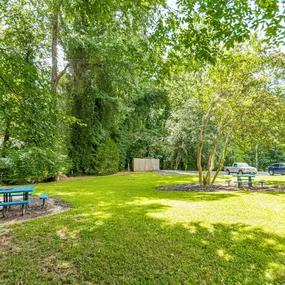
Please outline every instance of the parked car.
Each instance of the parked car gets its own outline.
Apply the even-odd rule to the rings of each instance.
[[[279,174],[284,175],[285,173],[285,163],[276,163],[272,164],[272,165],[268,167],[268,172],[270,175]]]
[[[250,173],[255,174],[257,173],[257,169],[254,167],[249,166],[247,163],[234,163],[231,168],[228,166],[224,167],[224,170],[228,176],[229,175],[232,173],[236,173],[241,174]]]

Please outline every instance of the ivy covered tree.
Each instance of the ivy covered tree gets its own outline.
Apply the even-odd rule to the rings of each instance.
[[[100,145],[99,146],[96,154],[95,163],[95,168],[97,173],[101,175],[106,175],[116,173],[119,169],[119,162],[120,158],[119,154],[119,150],[116,144],[112,139],[108,138],[105,142]]]

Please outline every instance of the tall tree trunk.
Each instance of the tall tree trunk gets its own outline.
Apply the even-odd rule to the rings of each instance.
[[[199,174],[199,184],[203,184],[203,176],[202,161],[202,157],[203,147],[205,135],[206,128],[208,120],[208,115],[210,114],[207,114],[202,117],[202,118],[200,131],[198,148],[197,159],[197,166]]]
[[[178,170],[178,167],[181,161],[182,156],[178,153],[178,154],[175,161],[175,165],[174,169],[177,170]]]
[[[54,7],[54,12],[52,20],[52,66],[51,87],[51,91],[54,93],[58,92],[57,91],[57,87],[60,80],[66,73],[67,70],[70,65],[69,63],[64,67],[62,71],[58,73],[58,62],[57,53],[59,26],[59,17],[61,1],[57,1],[55,9]]]
[[[3,158],[5,155],[6,151],[8,147],[8,145],[10,138],[10,129],[11,121],[9,120],[7,120],[6,125],[3,141],[2,156]]]
[[[51,86],[51,91],[54,93],[56,93],[57,89],[57,72],[58,68],[57,55],[58,34],[58,28],[59,28],[58,24],[59,16],[58,12],[54,12],[54,14],[52,20],[52,67]]]
[[[211,184],[215,184],[214,183],[219,173],[222,169],[224,165],[227,152],[228,148],[229,141],[229,137],[227,134],[226,138],[224,148],[222,159],[221,158],[220,164],[213,178],[212,179]]]
[[[258,143],[256,146],[255,161],[256,159],[256,168],[258,172],[259,163],[258,150]]]
[[[199,142],[197,158],[197,164],[199,175],[199,184],[202,184],[203,182],[203,177],[202,160],[202,151],[204,139],[205,138],[201,135],[200,134]]]
[[[206,183],[209,184],[210,184],[211,180],[211,173],[213,169],[214,165],[214,161],[216,153],[217,145],[220,137],[221,131],[222,130],[218,129],[211,152],[209,156],[208,163],[208,168],[206,178]]]

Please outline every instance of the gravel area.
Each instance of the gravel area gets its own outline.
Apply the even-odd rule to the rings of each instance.
[[[59,213],[71,208],[71,204],[66,203],[58,197],[49,197],[46,204],[45,208],[42,207],[42,201],[38,196],[34,196],[30,198],[31,202],[29,206],[26,208],[26,212],[24,216],[22,216],[22,206],[12,206],[11,209],[8,209],[7,217],[3,218],[2,213],[2,207],[0,207],[0,227],[6,224],[11,224],[16,222],[20,222],[38,217]]]
[[[156,188],[156,189],[166,191],[172,191],[193,192],[211,192],[232,191],[237,191],[258,192],[285,192],[285,187],[281,186],[271,185],[264,186],[263,188],[259,185],[253,185],[252,187],[244,186],[239,188],[236,186],[218,185],[220,184],[212,185],[188,184],[176,184],[178,185],[161,186]]]

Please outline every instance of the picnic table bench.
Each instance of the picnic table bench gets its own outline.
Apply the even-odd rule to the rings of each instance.
[[[3,217],[5,217],[7,213],[9,207],[18,205],[22,205],[22,212],[23,216],[25,213],[25,209],[26,205],[30,204],[29,195],[30,195],[34,192],[35,188],[34,186],[30,186],[26,187],[8,188],[0,188],[0,195],[3,195],[3,200],[4,201],[0,202],[0,208],[2,205],[3,209]],[[17,197],[22,196],[24,200],[19,200],[13,201],[13,197]]]

